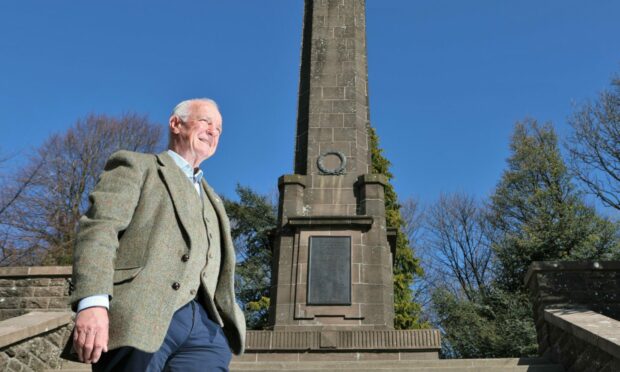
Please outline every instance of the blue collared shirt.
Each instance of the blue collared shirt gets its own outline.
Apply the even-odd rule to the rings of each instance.
[[[200,182],[203,177],[203,172],[199,167],[196,172],[189,163],[180,155],[172,150],[168,149],[167,152],[175,162],[178,167],[179,167],[192,183],[199,194],[200,194],[201,190],[200,186]]]
[[[174,161],[175,163],[183,172],[193,184],[198,194],[201,194],[200,182],[203,176],[203,171],[199,168],[196,172],[189,163],[180,155],[172,150],[168,149],[167,152]],[[102,307],[109,308],[109,295],[105,294],[95,295],[86,297],[79,301],[77,310],[78,312],[84,309],[97,306]]]

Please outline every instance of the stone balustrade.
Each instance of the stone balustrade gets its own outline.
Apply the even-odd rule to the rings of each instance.
[[[68,310],[69,286],[72,270],[70,266],[52,266],[48,267],[0,267],[0,321],[19,316],[34,311],[61,311]]]
[[[72,313],[68,311],[62,312],[33,312],[6,320],[0,321],[0,371],[15,372],[21,372],[42,371],[48,369],[57,369],[62,365],[59,355],[70,334],[72,327]]]
[[[620,322],[616,320],[586,309],[545,309],[544,314],[548,344],[545,353],[555,360],[562,363],[567,370],[582,371],[620,371]]]
[[[601,261],[599,262],[534,262],[530,267],[525,279],[532,301],[540,354],[563,365],[566,370],[585,371],[620,371],[620,261]]]
[[[69,309],[69,287],[72,270],[70,266],[57,266],[53,267],[0,267],[0,371],[39,371],[60,368],[59,353],[70,334],[72,327],[72,314]]]

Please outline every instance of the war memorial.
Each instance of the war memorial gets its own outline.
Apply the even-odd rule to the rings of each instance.
[[[234,359],[230,369],[260,371],[283,370],[324,370],[497,371],[620,371],[620,262],[536,262],[530,268],[526,280],[531,296],[539,343],[540,358],[440,360],[441,341],[438,329],[395,330],[392,269],[395,245],[395,231],[386,225],[384,191],[387,180],[383,175],[371,174],[368,129],[370,125],[364,0],[305,0],[293,174],[282,175],[278,181],[279,192],[278,221],[272,267],[271,303],[268,330],[247,331],[246,354]],[[56,357],[71,329],[72,316],[67,305],[71,267],[0,267],[0,371],[89,370],[87,365],[65,364]]]

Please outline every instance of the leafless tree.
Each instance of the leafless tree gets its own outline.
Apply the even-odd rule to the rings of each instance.
[[[410,198],[401,203],[401,216],[403,219],[403,231],[408,238],[411,244],[414,244],[420,241],[422,236],[422,230],[424,222],[424,211],[418,199]]]
[[[463,194],[441,195],[437,202],[429,208],[426,217],[424,248],[421,254],[426,263],[424,268],[427,274],[427,279],[435,288],[440,287],[447,288],[457,295],[464,295],[471,301],[475,295],[487,295],[491,272],[490,268],[492,255],[483,210],[479,203],[473,197]]]
[[[10,216],[8,212],[32,184],[34,178],[40,167],[40,165],[31,171],[25,174],[22,181],[17,183],[11,183],[8,177],[3,174],[0,183],[2,187],[0,194],[0,266],[8,266],[18,262],[24,261],[24,256],[27,252],[16,249],[11,239],[12,233],[9,222]],[[0,161],[0,167],[10,159],[10,157],[3,157]]]
[[[620,210],[620,77],[612,80],[612,89],[601,93],[596,102],[584,104],[576,114],[571,118],[570,123],[573,128],[573,133],[569,138],[567,146],[570,154],[572,171],[591,193],[595,195],[607,205],[616,209]]]
[[[424,225],[425,211],[418,199],[410,198],[402,201],[400,210],[403,221],[402,229],[409,241],[409,243],[416,255],[420,258],[422,267],[425,272],[423,276],[415,278],[413,286],[414,301],[419,304],[426,310],[431,301],[431,294],[429,277],[426,273],[426,268],[428,265],[428,257],[425,255],[423,243],[424,239]]]
[[[52,136],[36,149],[21,173],[15,176],[12,183],[15,190],[20,190],[15,199],[4,212],[3,220],[7,243],[13,252],[21,252],[24,259],[22,263],[67,264],[71,262],[72,250],[78,219],[88,206],[88,195],[94,186],[107,158],[115,151],[122,149],[145,152],[154,152],[161,143],[162,127],[149,122],[147,117],[134,114],[126,114],[117,118],[104,115],[91,115],[79,120],[65,134]]]

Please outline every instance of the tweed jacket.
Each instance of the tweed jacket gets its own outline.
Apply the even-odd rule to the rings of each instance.
[[[201,239],[205,225],[201,219],[189,218],[200,213],[191,208],[202,208],[192,202],[195,191],[190,182],[166,152],[157,155],[120,151],[110,157],[98,182],[90,196],[90,208],[81,219],[74,252],[72,308],[76,309],[79,299],[98,294],[111,294],[109,314],[110,334],[108,349],[129,346],[148,352],[154,352],[160,348],[181,295],[186,297],[190,286],[183,282],[186,266],[181,257],[191,253],[193,245],[208,243]],[[242,354],[245,343],[245,319],[235,300],[234,291],[235,254],[230,231],[230,224],[221,200],[203,179],[203,187],[217,214],[221,239],[221,262],[215,293],[209,293],[204,278],[208,273],[199,273],[203,295],[200,299],[212,318],[221,324],[232,351],[236,354]]]

